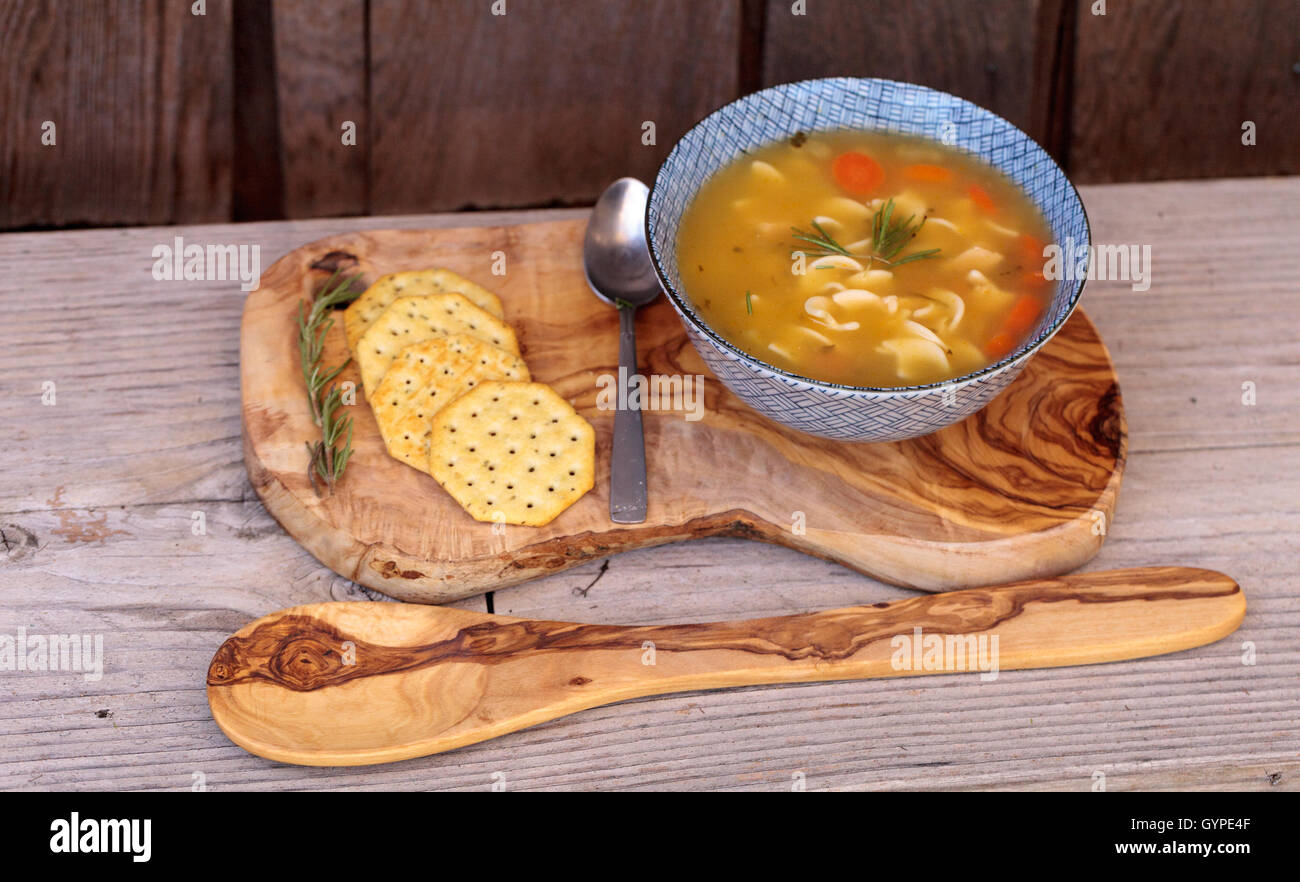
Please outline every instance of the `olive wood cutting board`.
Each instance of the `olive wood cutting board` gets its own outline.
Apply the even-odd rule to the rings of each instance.
[[[597,407],[598,377],[617,374],[618,316],[588,291],[581,266],[582,220],[512,226],[356,233],[313,242],[276,261],[247,299],[240,336],[244,452],[251,483],[268,509],[295,539],[338,574],[399,599],[430,603],[449,601],[562,570],[616,552],[705,536],[730,535],[777,543],[833,560],[891,583],[933,591],[1056,575],[1076,568],[1097,553],[1110,526],[1125,460],[1126,426],[1114,368],[1093,324],[1078,311],[1008,389],[979,414],[933,435],[897,443],[855,444],[810,437],[765,419],[739,401],[709,374],[665,297],[637,313],[640,373],[704,377],[705,415],[694,422],[683,412],[644,412],[650,509],[645,524],[616,526],[607,515],[612,411]],[[300,369],[295,326],[299,304],[339,269],[367,284],[384,273],[443,265],[499,293],[535,379],[550,384],[592,423],[596,433],[596,487],[544,528],[476,523],[429,477],[387,456],[353,364],[339,378],[357,384],[353,457],[334,495],[320,499],[308,481],[306,442],[317,438]],[[328,335],[323,364],[336,365],[348,357],[340,315]]]
[[[325,603],[294,607],[254,621],[225,641],[211,661],[206,689],[214,719],[230,739],[248,751],[274,760],[309,765],[359,765],[400,760],[460,747],[595,706],[642,696],[738,686],[975,671],[987,679],[1005,670],[1107,662],[1173,652],[1213,642],[1234,631],[1244,616],[1247,601],[1235,581],[1215,571],[1177,567],[1149,567],[1074,575],[777,618],[684,625],[627,627],[519,619],[443,607],[375,602]]]

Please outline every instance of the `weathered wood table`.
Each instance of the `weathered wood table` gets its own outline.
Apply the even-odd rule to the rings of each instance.
[[[1152,245],[1152,286],[1143,294],[1122,282],[1091,282],[1083,300],[1116,359],[1130,427],[1130,459],[1110,539],[1088,569],[1180,563],[1219,569],[1239,579],[1251,604],[1241,631],[1219,643],[1176,655],[1097,667],[1005,672],[992,684],[973,674],[750,689],[649,699],[587,712],[449,754],[367,769],[315,769],[279,765],[247,754],[227,741],[208,715],[203,679],[214,648],[247,620],[293,604],[373,596],[318,564],[268,516],[248,486],[239,441],[238,326],[244,296],[235,283],[154,281],[152,249],[180,235],[189,241],[261,245],[264,266],[310,239],[361,228],[450,226],[579,216],[573,212],[380,218],[0,235],[0,414],[5,436],[0,481],[0,633],[103,635],[104,674],[0,670],[0,787],[36,789],[327,789],[626,789],[1036,788],[1074,790],[1142,788],[1300,788],[1300,212],[1300,178],[1085,187],[1096,242]],[[496,612],[590,622],[649,623],[771,615],[894,598],[908,593],[789,550],[737,540],[709,540],[620,555],[491,596]],[[483,610],[487,597],[463,603]]]

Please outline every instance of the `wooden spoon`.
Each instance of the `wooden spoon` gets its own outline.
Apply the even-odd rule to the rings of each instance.
[[[871,605],[749,621],[628,627],[511,618],[447,608],[384,602],[338,602],[298,606],[251,622],[221,645],[208,670],[208,697],[215,721],[238,746],[269,759],[308,765],[371,765],[455,749],[581,710],[640,696],[781,682],[803,682],[987,669],[993,660],[999,670],[1100,663],[1178,651],[1216,641],[1234,631],[1244,617],[1245,599],[1238,585],[1220,572],[1169,566],[1086,573]],[[942,654],[926,636],[946,640]],[[963,663],[955,652],[965,646],[971,653]]]

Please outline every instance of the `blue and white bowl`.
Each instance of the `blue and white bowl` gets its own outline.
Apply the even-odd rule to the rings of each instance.
[[[693,343],[715,376],[751,407],[779,423],[810,434],[847,441],[894,441],[927,434],[959,421],[981,409],[1015,379],[1030,358],[1061,328],[1077,304],[1084,284],[1082,279],[1059,279],[1050,307],[1036,334],[1002,360],[973,373],[941,383],[893,388],[857,387],[817,381],[779,369],[738,348],[707,326],[683,291],[675,244],[682,215],[704,181],[747,150],[803,132],[845,129],[878,130],[915,134],[956,146],[1003,172],[1029,195],[1047,219],[1056,242],[1090,245],[1088,220],[1077,192],[1060,168],[1034,140],[1001,117],[956,96],[917,85],[881,79],[835,78],[788,83],[753,93],[713,112],[687,132],[671,151],[656,177],[647,206],[647,239],[661,283]]]

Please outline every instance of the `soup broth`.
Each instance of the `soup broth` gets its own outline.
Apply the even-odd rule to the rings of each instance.
[[[894,134],[841,131],[816,133],[766,145],[726,166],[705,182],[682,218],[678,236],[678,263],[684,291],[708,326],[742,350],[778,368],[811,379],[853,386],[894,387],[942,382],[981,369],[1011,353],[1040,325],[1052,292],[1042,273],[1050,230],[1038,209],[1006,176],[958,150],[925,139]]]

